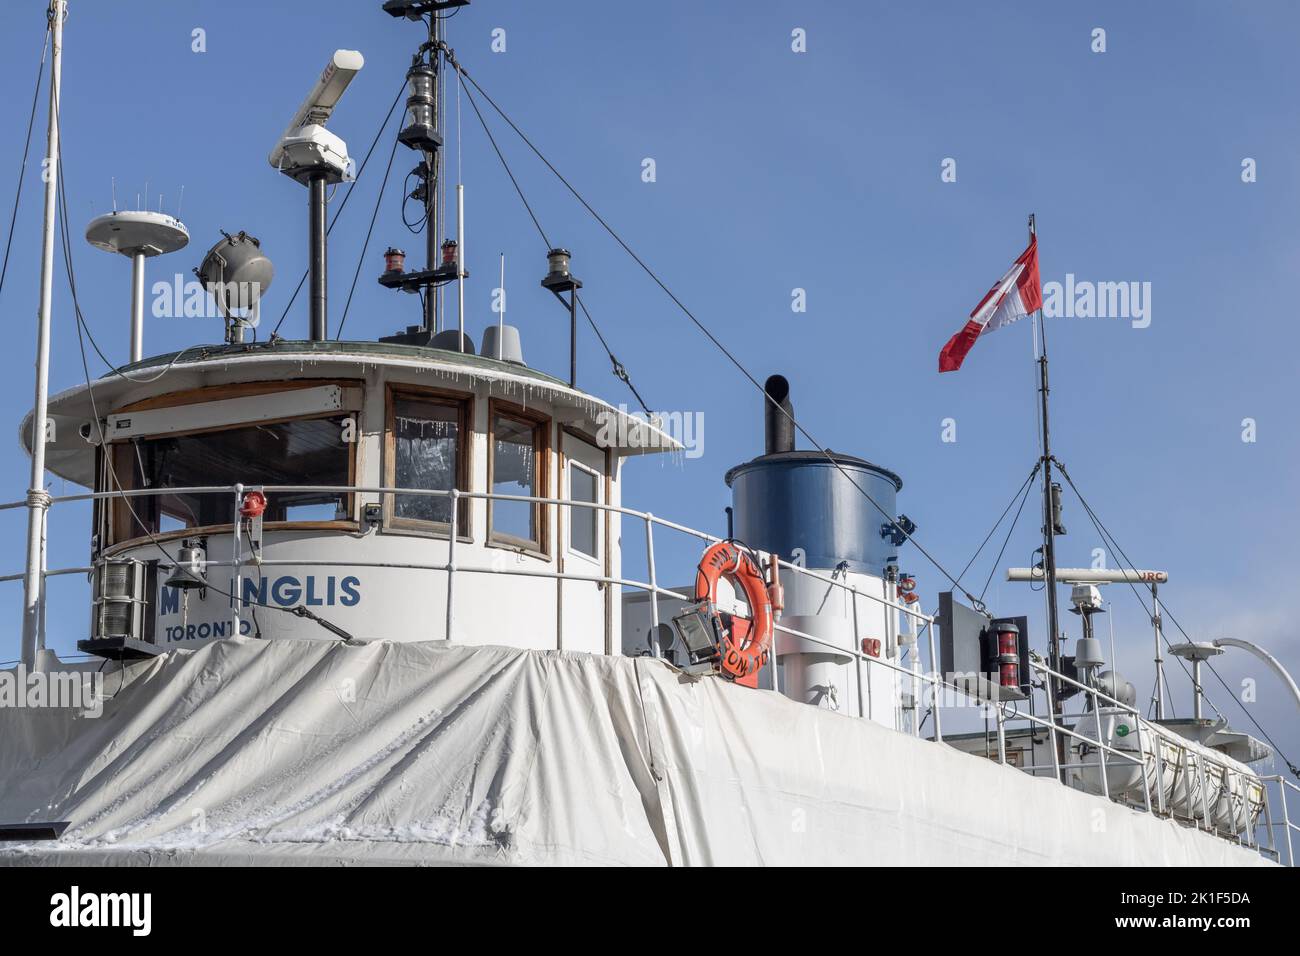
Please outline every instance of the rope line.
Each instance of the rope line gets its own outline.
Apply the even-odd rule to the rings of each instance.
[[[910,533],[897,524],[896,517],[883,508],[809,431],[778,403],[773,400],[755,377],[678,297],[657,274],[575,188],[458,61],[444,42],[441,46],[447,60],[484,99],[585,209],[694,325],[763,396],[766,401],[788,418],[794,428],[808,440],[836,469],[886,520],[886,528],[900,534],[914,545],[919,553],[981,612],[987,614],[987,609],[981,600],[962,587],[956,578]],[[471,95],[467,86],[466,95]]]

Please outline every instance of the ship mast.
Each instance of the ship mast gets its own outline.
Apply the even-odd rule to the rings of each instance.
[[[424,192],[427,205],[426,236],[426,269],[436,270],[440,264],[440,238],[442,231],[442,213],[441,204],[443,157],[443,84],[441,43],[444,37],[444,26],[438,10],[434,9],[429,16],[429,43],[428,60],[433,72],[432,116],[437,145],[426,151],[424,163]],[[435,288],[429,286],[424,297],[424,323],[426,331],[431,335],[439,331],[439,297]]]
[[[438,288],[449,281],[464,279],[463,256],[457,240],[442,241],[443,219],[443,150],[445,34],[444,20],[459,7],[467,6],[471,0],[386,0],[382,8],[392,16],[427,23],[427,39],[413,57],[407,73],[409,92],[405,125],[398,135],[399,142],[421,155],[421,160],[411,174],[419,178],[419,185],[406,199],[419,199],[425,212],[424,220],[426,262],[423,271],[403,273],[399,265],[388,270],[379,282],[387,287],[422,293],[423,299],[422,326],[382,340],[428,345],[441,328]]]
[[[31,474],[27,498],[28,522],[21,657],[27,668],[34,668],[43,639],[44,571],[45,535],[49,496],[44,487],[46,433],[48,425],[48,389],[55,236],[60,155],[58,111],[61,88],[61,64],[63,25],[66,15],[66,0],[51,0],[48,13],[52,35],[51,81],[47,141],[41,279],[37,345],[35,397],[31,437]]]
[[[1043,562],[1049,634],[1049,655],[1051,670],[1060,673],[1062,666],[1061,641],[1056,588],[1057,574],[1054,537],[1065,530],[1060,525],[1060,487],[1052,481],[1053,460],[1050,443],[1048,358],[1043,309],[1040,301],[1037,318],[1041,335],[1041,349],[1038,356],[1041,433],[1041,443]],[[1052,679],[1055,685],[1051,689],[1053,717],[1061,714],[1061,683]],[[1031,243],[1037,238],[1035,216],[1031,214],[1028,221]]]

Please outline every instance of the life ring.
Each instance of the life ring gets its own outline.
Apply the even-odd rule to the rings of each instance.
[[[695,590],[696,602],[705,602],[716,622],[715,632],[720,636],[717,665],[725,677],[755,686],[758,671],[768,662],[775,620],[774,604],[780,604],[780,587],[776,580],[777,559],[772,559],[773,581],[770,586],[764,579],[762,571],[751,554],[730,541],[720,541],[706,550],[698,566]],[[717,609],[717,584],[724,578],[744,594],[751,617],[723,613]]]

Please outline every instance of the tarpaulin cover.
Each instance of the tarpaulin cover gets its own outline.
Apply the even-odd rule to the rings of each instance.
[[[693,679],[650,659],[430,643],[341,644],[315,641],[231,639],[154,659],[107,677],[105,713],[93,719],[64,710],[0,708],[0,824],[67,820],[71,826],[57,842],[0,845],[0,863],[204,863],[618,864],[1219,865],[1261,863],[1258,855],[1222,840],[906,734],[710,678]]]

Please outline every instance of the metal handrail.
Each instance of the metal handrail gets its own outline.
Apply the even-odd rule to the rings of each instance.
[[[500,574],[576,581],[633,588],[650,594],[652,625],[659,625],[659,597],[690,602],[693,597],[658,585],[654,541],[655,526],[715,543],[723,539],[640,510],[607,503],[576,501],[553,497],[362,485],[239,485],[136,489],[51,496],[50,505],[84,501],[184,494],[233,494],[236,514],[241,496],[253,490],[269,493],[322,493],[446,497],[452,502],[448,527],[448,553],[446,562],[401,562],[317,559],[244,559],[239,521],[230,522],[234,548],[230,561],[208,560],[208,566],[235,568],[234,633],[239,633],[239,610],[244,601],[239,570],[251,563],[260,566],[342,566],[394,568],[447,573],[446,636],[451,637],[454,625],[454,579],[457,572]],[[777,622],[774,630],[854,659],[859,718],[871,719],[869,674],[871,666],[882,666],[913,682],[930,688],[935,727],[934,740],[942,744],[940,691],[954,691],[960,698],[993,708],[997,718],[998,763],[1007,764],[1006,723],[1020,721],[1046,729],[1051,739],[1054,777],[1065,780],[1057,753],[1058,733],[1097,749],[1097,762],[1105,796],[1111,798],[1107,757],[1144,766],[1147,752],[1142,742],[1144,732],[1160,740],[1136,708],[1054,670],[1035,657],[1030,658],[1031,673],[1041,674],[1048,697],[1047,717],[1022,711],[1011,702],[985,700],[939,673],[934,638],[935,617],[884,596],[867,592],[844,580],[776,558],[780,567],[852,594],[853,647],[847,647]],[[457,564],[458,510],[456,503],[460,498],[530,503],[550,507],[581,507],[642,520],[646,528],[647,582],[628,577],[526,567],[511,568]],[[918,653],[910,667],[864,652],[858,626],[859,596],[912,617],[917,623],[916,642],[922,628],[927,632],[931,671],[921,672]],[[1261,781],[1278,783],[1282,819],[1273,822],[1267,785],[1264,804],[1269,847],[1251,841],[1255,825],[1247,825],[1246,844],[1281,861],[1273,831],[1280,827],[1286,838],[1287,865],[1295,865],[1292,832],[1300,832],[1300,826],[1291,820],[1286,798],[1289,791],[1300,793],[1300,788],[1280,775],[1258,776]],[[1096,737],[1087,737],[1052,716],[1051,686],[1053,680],[1083,692],[1096,722]],[[1139,738],[1137,751],[1122,751],[1104,742],[1100,716],[1102,702],[1132,717]],[[1158,779],[1159,805],[1153,808],[1150,781],[1143,770],[1144,801],[1147,812],[1164,812],[1163,762],[1157,749],[1155,763]],[[1205,755],[1198,755],[1203,821],[1212,831],[1204,766],[1209,759],[1226,772],[1231,769]],[[89,566],[42,570],[45,577],[92,572]],[[920,695],[914,695],[913,735],[921,736]],[[26,500],[0,504],[0,511],[26,507]],[[769,668],[772,690],[778,690],[775,661]],[[898,643],[891,627],[887,625],[886,640],[891,648]],[[0,575],[0,582],[22,580],[24,574]],[[1017,768],[1032,774],[1046,767],[1031,766]],[[1190,760],[1190,750],[1183,748],[1183,761]],[[865,682],[869,699],[862,700]]]

